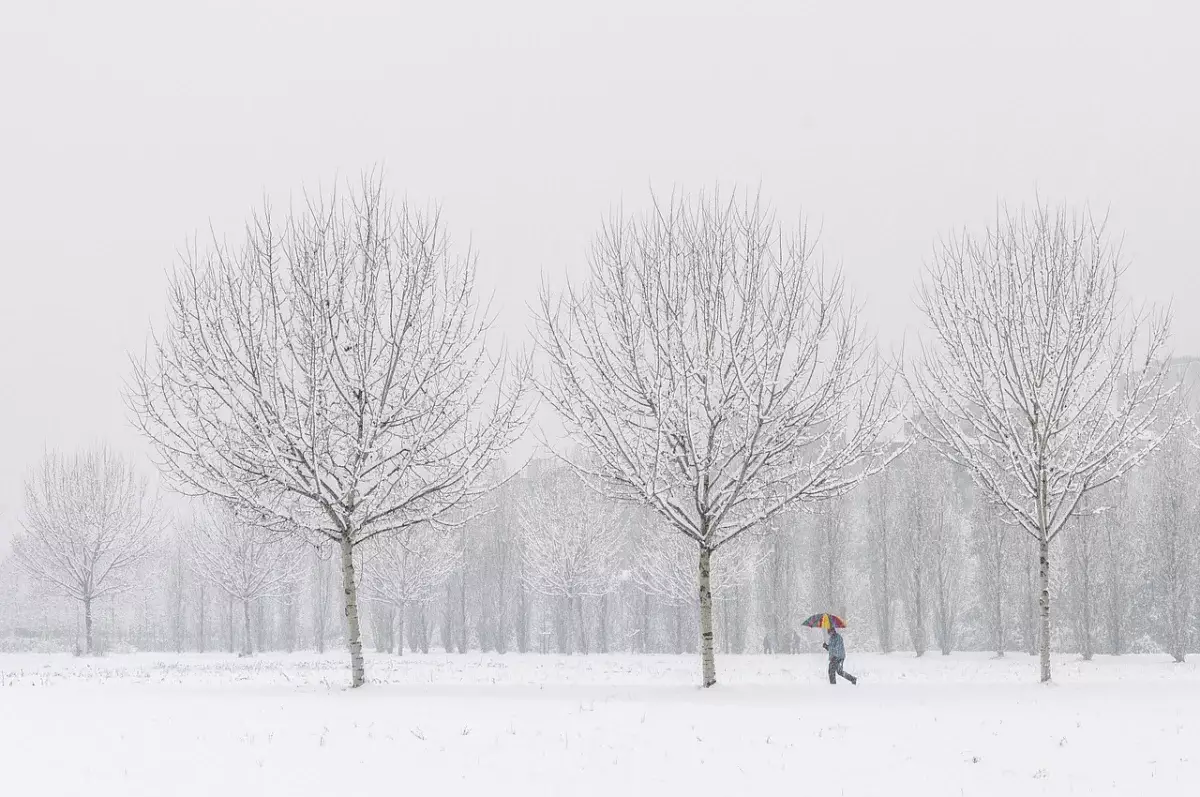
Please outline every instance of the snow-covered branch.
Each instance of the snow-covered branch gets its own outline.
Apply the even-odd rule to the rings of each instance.
[[[884,463],[881,433],[890,418],[891,379],[885,376],[858,323],[858,307],[847,300],[840,278],[827,279],[803,230],[788,233],[757,200],[743,204],[735,197],[669,202],[638,218],[612,218],[593,243],[589,283],[541,299],[539,338],[551,366],[540,386],[542,396],[560,415],[569,433],[589,453],[589,461],[576,467],[595,488],[619,498],[649,505],[698,549],[703,573],[710,554],[800,502],[839,497]],[[712,643],[707,584],[700,583],[702,652]],[[702,653],[705,685],[716,682],[709,651]]]
[[[26,482],[23,533],[16,538],[12,549],[18,565],[50,591],[79,601],[84,607],[86,649],[89,654],[93,650],[92,611],[93,602],[134,588],[138,567],[148,558],[159,540],[165,523],[157,501],[149,495],[145,479],[137,475],[131,463],[105,447],[67,457],[57,452],[48,453]]]
[[[982,491],[1039,544],[1043,587],[1043,680],[1049,679],[1049,546],[1074,516],[1084,495],[1122,477],[1156,448],[1179,421],[1176,389],[1162,360],[1169,334],[1169,316],[1161,312],[1129,312],[1118,296],[1121,257],[1097,221],[1038,206],[1034,211],[1006,217],[982,238],[963,234],[939,247],[918,294],[932,333],[909,380],[915,401],[917,430],[943,455],[965,468]]]
[[[486,337],[491,321],[474,301],[475,257],[454,253],[439,213],[393,205],[378,179],[367,178],[345,194],[310,198],[303,208],[279,220],[268,207],[251,219],[239,248],[216,242],[207,254],[192,250],[170,280],[168,325],[156,336],[147,358],[137,363],[129,399],[140,429],[154,443],[165,473],[184,491],[227,500],[262,525],[334,541],[340,547],[347,600],[355,604],[354,547],[377,536],[436,524],[487,491],[490,466],[524,429],[528,414],[525,363],[489,357]],[[356,605],[347,606],[355,686],[364,680]]]
[[[287,595],[297,591],[300,577],[305,571],[305,546],[297,539],[272,533],[239,519],[231,509],[216,500],[210,500],[196,515],[184,532],[189,566],[201,579],[215,586],[242,606],[244,627],[244,655],[251,654],[250,605],[262,599]]]

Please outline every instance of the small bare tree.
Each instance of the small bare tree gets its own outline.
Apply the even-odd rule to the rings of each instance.
[[[1072,520],[1082,496],[1122,477],[1165,439],[1176,418],[1175,386],[1167,383],[1160,362],[1168,337],[1169,318],[1136,313],[1129,324],[1117,288],[1122,269],[1119,253],[1108,241],[1102,224],[1041,208],[1006,220],[982,239],[965,234],[939,247],[918,294],[933,336],[910,380],[920,417],[916,428],[945,456],[962,466],[1012,523],[1027,533],[1037,547],[1040,680],[1050,681],[1050,545]]]
[[[634,541],[634,562],[629,574],[632,582],[644,596],[649,596],[675,612],[675,651],[681,654],[684,649],[684,609],[693,611],[699,599],[695,587],[695,546],[684,536],[670,533],[652,525]],[[764,560],[765,552],[760,545],[759,533],[740,536],[727,546],[711,572],[710,588],[712,597],[719,599],[731,594],[750,582]]]
[[[507,379],[502,359],[489,360],[486,338],[490,323],[473,301],[475,258],[453,254],[440,216],[393,204],[377,179],[365,179],[358,190],[311,202],[279,223],[268,208],[250,220],[241,249],[217,243],[206,256],[191,251],[170,281],[168,323],[144,361],[137,363],[129,399],[140,429],[155,445],[165,474],[185,493],[217,496],[258,517],[256,522],[334,544],[339,552],[353,687],[365,682],[354,549],[367,541],[412,527],[445,524],[487,487],[485,477],[494,461],[523,430],[528,414],[523,366],[515,379]]]
[[[580,470],[596,487],[615,497],[649,505],[695,547],[703,686],[715,685],[711,579],[712,554],[793,505],[841,496],[878,465],[891,381],[881,376],[857,323],[857,307],[844,302],[841,282],[824,280],[803,231],[789,235],[758,202],[744,205],[715,198],[659,206],[640,218],[615,218],[602,229],[591,250],[591,282],[555,298],[542,292],[539,339],[551,365],[540,391],[591,458]]]
[[[976,498],[973,502],[971,511],[972,545],[976,565],[978,596],[983,613],[987,618],[993,648],[998,659],[1004,657],[1008,644],[1007,609],[1011,588],[1011,571],[1012,549],[1015,541],[1010,539],[1010,532],[1002,521],[995,517],[989,505],[985,505]]]
[[[946,491],[951,488],[946,468],[940,468],[928,446],[917,445],[896,463],[903,480],[901,502],[903,520],[897,534],[897,562],[900,573],[899,584],[904,606],[904,614],[913,651],[917,657],[923,656],[928,646],[928,621],[932,604],[933,583],[930,570],[932,544],[935,527],[944,522],[946,507]]]
[[[314,547],[310,565],[310,581],[311,631],[314,645],[320,654],[325,652],[329,634],[329,621],[336,594],[336,577],[331,560],[330,544]]]
[[[962,495],[955,488],[955,480],[952,474],[947,488],[952,490],[934,518],[929,543],[929,575],[931,588],[933,627],[935,638],[942,655],[949,655],[957,644],[959,623],[962,610],[963,595],[967,577],[965,572],[968,560],[966,535],[967,517]]]
[[[1095,610],[1097,586],[1097,576],[1100,542],[1100,514],[1088,506],[1096,501],[1092,496],[1084,496],[1076,513],[1077,518],[1076,527],[1070,536],[1067,553],[1067,579],[1070,598],[1070,614],[1076,641],[1082,660],[1091,661],[1095,652],[1096,624]]]
[[[299,540],[272,533],[239,519],[232,510],[216,501],[210,501],[194,517],[186,532],[186,541],[189,565],[200,578],[218,588],[229,598],[241,605],[244,634],[241,655],[250,656],[253,652],[253,639],[251,631],[251,605],[266,598],[281,597],[292,593],[303,571],[306,548]]]
[[[1102,569],[1104,582],[1101,591],[1104,620],[1110,653],[1115,656],[1125,653],[1128,642],[1130,619],[1135,613],[1132,598],[1139,580],[1137,570],[1128,565],[1134,558],[1135,544],[1128,531],[1133,525],[1130,509],[1129,482],[1138,480],[1136,473],[1132,479],[1116,482],[1110,489],[1101,492],[1100,504],[1114,507],[1101,515],[1099,526],[1099,552],[1103,561]]]
[[[1200,536],[1197,532],[1200,519],[1195,492],[1200,467],[1197,451],[1183,432],[1175,434],[1154,457],[1149,500],[1147,539],[1152,566],[1155,600],[1153,611],[1156,617],[1155,634],[1176,662],[1184,662],[1195,624],[1193,612],[1197,592],[1196,581],[1200,574]]]
[[[398,656],[403,654],[405,628],[404,619],[408,606],[427,602],[436,597],[451,577],[461,569],[463,562],[463,539],[458,530],[434,527],[429,529],[411,528],[397,535],[375,539],[364,550],[363,560],[364,578],[364,591],[368,599],[391,607],[394,611]]]
[[[624,552],[625,532],[618,506],[591,492],[572,469],[558,468],[543,472],[523,497],[518,510],[523,580],[529,590],[560,602],[557,611],[561,652],[571,652],[567,639],[568,616],[575,616],[577,649],[585,655],[590,651],[583,600],[605,598],[618,588],[619,566]]]
[[[895,605],[898,595],[899,565],[897,561],[898,529],[895,520],[897,513],[894,504],[898,503],[895,472],[897,467],[893,465],[870,480],[863,488],[866,494],[864,508],[871,602],[877,637],[881,652],[890,654],[894,648],[893,640]]]
[[[89,655],[94,651],[93,606],[96,601],[134,588],[138,569],[154,551],[165,525],[157,500],[150,496],[145,479],[139,476],[130,462],[103,446],[68,457],[56,452],[48,453],[26,482],[23,532],[14,540],[13,549],[17,565],[51,592],[79,601],[84,611],[85,650]]]

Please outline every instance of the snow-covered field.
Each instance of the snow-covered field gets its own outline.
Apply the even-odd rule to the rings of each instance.
[[[987,655],[851,656],[847,669],[863,677],[859,686],[825,684],[822,659],[811,656],[719,656],[720,686],[705,693],[695,687],[697,662],[690,657],[373,656],[368,659],[370,686],[351,693],[342,656],[301,654],[240,660],[221,654],[176,656],[143,654],[90,660],[49,656],[0,656],[0,792],[27,795],[154,795],[290,795],[378,794],[497,795],[800,795],[1128,795],[1200,793],[1200,667],[1156,657],[1125,657],[1084,663],[1069,655],[1056,659],[1056,685],[1036,685],[1036,661],[1023,653],[996,660]]]

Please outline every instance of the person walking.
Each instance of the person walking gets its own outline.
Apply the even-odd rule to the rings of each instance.
[[[821,646],[828,651],[829,660],[828,671],[830,685],[836,685],[836,676],[838,675],[856,685],[858,681],[856,677],[845,672],[843,668],[845,657],[845,648],[843,638],[831,623],[829,630],[828,640]]]

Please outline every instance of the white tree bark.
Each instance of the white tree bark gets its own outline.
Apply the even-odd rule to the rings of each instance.
[[[693,546],[692,590],[698,592],[698,558],[716,551],[790,507],[842,495],[881,464],[880,433],[887,420],[891,381],[882,377],[857,325],[857,308],[844,302],[840,280],[825,281],[803,234],[786,235],[765,207],[704,198],[657,208],[639,219],[616,218],[600,232],[592,249],[590,282],[582,289],[569,288],[559,299],[542,294],[539,340],[551,363],[540,392],[591,459],[578,469],[599,489],[619,498],[648,505]],[[715,671],[710,646],[702,645],[702,681]]]
[[[1121,478],[1156,448],[1177,422],[1179,408],[1161,360],[1169,330],[1168,317],[1135,314],[1129,324],[1116,290],[1122,267],[1119,253],[1109,244],[1102,227],[1088,218],[1076,219],[1038,207],[1034,212],[1004,219],[1003,226],[980,239],[962,235],[939,248],[920,291],[920,302],[934,336],[909,381],[918,412],[916,429],[945,456],[964,467],[996,506],[1037,544],[1041,680],[1050,680],[1050,544],[1069,523],[1083,495]]]
[[[351,658],[352,686],[361,686],[365,681],[365,664],[360,627],[360,619],[358,605],[358,585],[355,571],[353,538],[348,535],[341,539],[339,548],[341,556],[343,600],[347,634],[347,642]]]
[[[713,623],[713,598],[711,586],[711,551],[702,548],[699,557],[698,581],[699,585],[701,654],[703,666],[702,685],[706,688],[716,684]]]
[[[462,521],[462,509],[485,490],[491,464],[522,431],[527,420],[524,367],[510,380],[502,360],[489,360],[486,337],[490,321],[479,313],[473,298],[474,257],[453,255],[440,216],[393,205],[377,180],[367,179],[345,196],[311,197],[303,210],[278,223],[268,209],[252,218],[240,250],[218,243],[206,255],[191,251],[170,281],[167,328],[156,337],[147,360],[137,363],[129,400],[143,433],[154,443],[167,476],[183,491],[221,497],[271,528],[339,546],[353,687],[364,683],[353,549],[369,540],[415,527]]]

